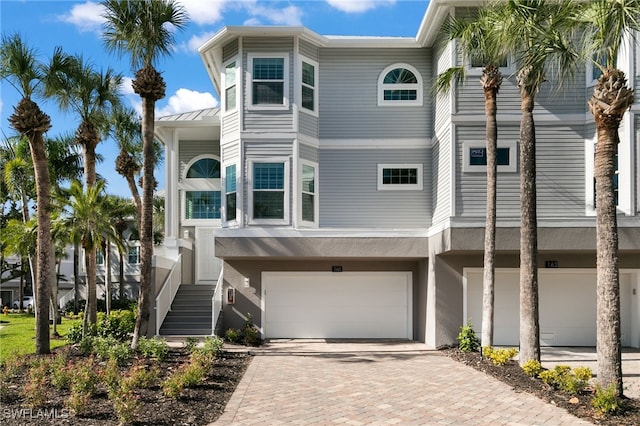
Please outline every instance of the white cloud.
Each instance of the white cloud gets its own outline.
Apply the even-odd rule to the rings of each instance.
[[[187,112],[208,108],[219,106],[219,102],[211,93],[205,92],[198,92],[183,88],[180,88],[169,98],[166,106],[161,108],[157,108],[156,112],[156,116],[159,117]]]
[[[103,13],[104,13],[104,9],[102,5],[98,3],[88,1],[81,4],[75,4],[70,10],[68,15],[62,15],[58,17],[63,21],[75,25],[79,30],[84,32],[89,31],[100,31],[101,27],[104,22]]]
[[[184,6],[188,13],[191,20],[199,25],[208,24],[214,24],[218,22],[222,19],[222,12],[225,6],[228,2],[228,0],[181,0],[180,3]]]
[[[135,93],[133,89],[132,84],[133,79],[130,77],[125,76],[124,78],[123,76],[122,82],[120,86],[120,92],[124,95],[134,95]]]
[[[328,4],[334,8],[346,13],[359,13],[367,11],[376,8],[380,6],[386,6],[395,4],[397,0],[326,0]]]
[[[263,18],[271,24],[282,25],[301,25],[302,21],[302,10],[295,6],[291,5],[281,9],[261,6],[256,4],[256,5],[246,10],[256,18]]]
[[[187,43],[187,47],[188,51],[194,52],[213,36],[216,32],[206,32],[199,35],[195,35],[190,38]]]

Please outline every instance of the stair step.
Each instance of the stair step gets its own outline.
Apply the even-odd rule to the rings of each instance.
[[[198,336],[209,335],[213,334],[211,328],[205,329],[206,328],[196,329],[197,328],[191,329],[175,329],[161,329],[160,332],[161,335],[186,336],[193,336],[200,335]]]
[[[211,285],[203,285],[183,284],[179,288],[171,307],[160,329],[160,335],[189,336],[204,336],[212,334],[212,329],[211,318],[213,306],[212,300],[215,286]]]

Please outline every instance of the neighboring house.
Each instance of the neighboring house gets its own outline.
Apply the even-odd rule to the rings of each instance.
[[[138,295],[138,285],[140,277],[140,270],[139,266],[140,258],[140,249],[138,241],[129,241],[124,253],[123,260],[124,287],[125,297],[130,300],[136,300]],[[74,279],[73,256],[74,248],[72,244],[66,247],[65,257],[61,260],[59,269],[56,263],[56,271],[59,275],[58,288],[58,297],[59,307],[63,308],[68,302],[74,298]],[[0,284],[0,294],[3,305],[11,305],[14,301],[19,299],[19,292],[20,278],[16,277]],[[118,251],[115,246],[111,246],[112,261],[111,266],[112,290],[112,298],[118,298],[119,292],[119,280],[120,264]],[[97,257],[97,297],[104,299],[105,295],[105,264],[104,251],[99,250]],[[81,248],[79,255],[79,274],[80,281],[79,296],[82,300],[86,299],[86,288],[84,284],[86,280],[86,271],[84,261],[84,252]],[[24,295],[34,295],[30,276],[26,273]],[[19,264],[20,260],[14,257],[6,259],[11,264]]]
[[[442,20],[462,3],[432,0],[415,38],[323,36],[303,27],[224,27],[200,48],[201,57],[221,100],[221,107],[157,119],[156,135],[166,147],[166,212],[164,257],[175,259],[181,254],[182,287],[214,283],[223,299],[220,329],[240,327],[249,313],[264,338],[396,338],[423,341],[433,348],[454,343],[460,326],[469,321],[480,330],[485,211],[484,100],[478,80],[480,69],[469,69],[467,82],[448,95],[435,97],[430,90],[437,73],[465,61],[454,54],[453,43],[439,43]],[[586,105],[594,83],[591,69],[586,69],[558,93],[553,81],[546,83],[536,102],[540,316],[542,345],[594,346],[596,341],[596,250],[593,172],[595,129]],[[495,345],[518,345],[519,190],[518,149],[520,112],[518,91],[509,66],[498,100],[499,146]],[[640,347],[640,148],[640,106],[636,104],[621,125],[617,185],[623,346]],[[640,80],[638,48],[620,63],[633,85]]]

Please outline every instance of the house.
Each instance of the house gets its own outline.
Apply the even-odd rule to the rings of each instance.
[[[467,81],[449,94],[435,97],[430,90],[437,73],[468,62],[454,54],[454,43],[441,43],[440,25],[448,14],[463,13],[480,2],[431,0],[415,37],[377,37],[323,36],[303,27],[224,27],[198,50],[222,103],[218,108],[158,118],[155,133],[166,149],[166,207],[164,265],[158,269],[158,328],[176,292],[206,284],[216,289],[209,309],[217,329],[239,328],[249,315],[264,338],[396,338],[422,341],[435,348],[455,342],[460,326],[469,321],[480,330],[486,187],[484,156],[484,97],[477,81],[480,70],[469,67]],[[540,320],[542,346],[594,346],[596,341],[596,250],[593,169],[595,127],[586,105],[594,83],[592,69],[586,69],[558,93],[552,80],[538,96],[536,103]],[[510,63],[498,100],[499,143],[495,345],[518,345],[519,192],[518,153],[520,102]],[[622,344],[640,348],[640,146],[640,104],[635,104],[621,125],[617,180],[622,326]],[[640,84],[638,65],[640,54],[636,46],[619,61],[634,86]]]

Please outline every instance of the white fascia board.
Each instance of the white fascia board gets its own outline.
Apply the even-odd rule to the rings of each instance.
[[[427,231],[425,228],[417,229],[361,229],[339,228],[321,228],[293,229],[290,227],[284,227],[280,228],[276,227],[254,228],[222,228],[216,230],[216,237],[228,237],[245,238],[249,237],[258,238],[289,238],[293,237],[300,238],[307,237],[328,238],[403,238],[414,238],[427,237]]]
[[[363,36],[326,36],[328,43],[326,47],[337,48],[417,48],[421,47],[417,42],[415,38],[409,37],[385,37]]]
[[[487,3],[479,0],[431,0],[421,23],[419,29],[415,38],[418,44],[422,47],[431,47],[440,32],[441,26],[452,7],[480,7]]]

